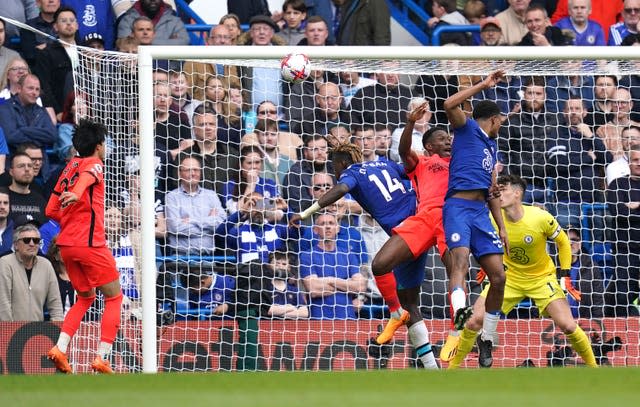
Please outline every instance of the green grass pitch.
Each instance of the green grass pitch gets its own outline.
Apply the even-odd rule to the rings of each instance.
[[[202,406],[227,407],[302,406],[306,407],[371,406],[403,407],[408,406],[564,406],[568,407],[637,405],[640,395],[640,368],[607,368],[597,369],[575,368],[464,370],[439,372],[410,370],[396,371],[300,372],[178,374],[98,376],[94,375],[0,376],[0,406],[35,406],[42,407],[65,406],[168,406],[179,407]]]

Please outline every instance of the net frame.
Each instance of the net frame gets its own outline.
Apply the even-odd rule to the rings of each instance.
[[[277,68],[281,58],[289,53],[296,52],[308,55],[314,67],[319,69],[332,64],[331,60],[365,62],[367,71],[371,72],[377,69],[366,61],[416,61],[429,64],[435,61],[453,60],[457,62],[456,74],[478,75],[503,67],[508,70],[510,63],[520,60],[525,61],[602,60],[608,61],[637,59],[637,52],[631,47],[491,47],[491,60],[487,59],[486,47],[349,47],[251,47],[251,55],[248,59],[246,47],[143,46],[139,48],[138,63],[140,122],[140,135],[141,211],[142,215],[141,230],[142,278],[141,286],[142,300],[142,372],[149,373],[158,373],[158,345],[156,335],[156,304],[155,281],[156,273],[155,256],[154,215],[153,106],[149,101],[153,99],[152,68],[154,59],[215,60],[223,64],[226,59],[240,65],[242,60],[249,59],[261,66]],[[399,73],[416,74],[415,70],[404,68],[402,62],[393,70]],[[597,71],[584,72],[578,69],[575,73],[582,74],[612,73],[608,68],[604,67]],[[451,73],[446,65],[429,70],[433,73]],[[353,70],[358,70],[358,63],[352,62]]]

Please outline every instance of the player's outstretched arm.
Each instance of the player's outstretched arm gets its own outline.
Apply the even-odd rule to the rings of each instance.
[[[415,122],[420,119],[424,115],[428,108],[428,103],[426,102],[411,111],[407,116],[407,120],[405,128],[403,129],[398,148],[398,152],[404,165],[406,173],[414,170],[419,160],[417,153],[411,149],[413,129],[414,131]]]
[[[336,202],[348,193],[349,189],[347,185],[340,183],[338,183],[318,199],[318,201],[301,213],[292,215],[289,222],[289,226],[298,226],[298,222],[307,218],[323,208]]]
[[[468,99],[472,97],[480,91],[493,87],[505,76],[505,72],[502,70],[498,70],[493,72],[482,81],[469,88],[464,89],[449,97],[444,103],[444,107],[448,118],[453,128],[458,128],[463,126],[466,122],[466,116],[460,106]]]
[[[558,258],[560,265],[559,280],[562,289],[577,301],[581,302],[581,292],[573,286],[570,275],[572,253],[571,252],[570,241],[566,233],[562,229],[554,239],[558,250]]]

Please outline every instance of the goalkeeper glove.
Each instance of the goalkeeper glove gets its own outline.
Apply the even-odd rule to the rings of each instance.
[[[575,300],[578,302],[582,301],[581,300],[581,292],[576,289],[573,285],[570,277],[568,276],[564,276],[560,277],[560,284],[561,288]]]

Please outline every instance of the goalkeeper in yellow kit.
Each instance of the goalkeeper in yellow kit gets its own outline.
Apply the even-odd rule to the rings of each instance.
[[[542,315],[551,317],[557,327],[563,331],[575,351],[580,355],[587,366],[597,367],[589,339],[573,318],[563,289],[579,301],[580,294],[571,284],[569,274],[571,259],[571,251],[569,239],[552,215],[543,209],[522,205],[522,197],[527,184],[515,174],[498,177],[498,184],[501,189],[500,203],[510,245],[509,254],[504,256],[506,279],[502,312],[506,314],[525,298],[532,298]],[[472,317],[467,322],[461,334],[457,352],[449,364],[449,368],[458,368],[471,350],[480,330],[482,329],[485,299],[488,289],[487,285],[474,305]],[[490,367],[492,363],[492,338],[485,338],[481,336],[478,340],[479,362],[480,367]],[[546,250],[547,239],[554,240],[558,249],[561,274],[559,283],[557,278],[556,267]]]

